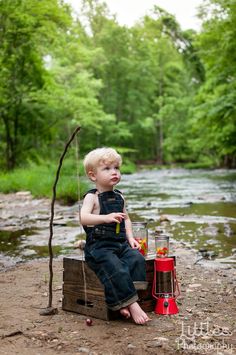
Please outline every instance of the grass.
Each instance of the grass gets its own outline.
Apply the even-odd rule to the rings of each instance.
[[[56,162],[43,161],[37,164],[32,162],[24,167],[18,168],[11,172],[0,173],[0,191],[4,193],[9,193],[21,191],[30,191],[34,197],[44,197],[51,198],[53,186],[56,176],[56,172],[58,167]],[[81,162],[78,168],[79,172],[77,174],[77,169],[75,161],[72,159],[68,159],[63,162],[57,186],[57,200],[66,203],[72,203],[78,201],[78,196],[82,196],[89,188],[89,183],[84,176],[84,169]],[[122,173],[129,174],[135,172],[136,168],[135,164],[127,160],[126,160],[122,166]],[[78,174],[80,178],[78,183]]]
[[[27,166],[13,170],[15,171],[4,173],[0,173],[0,191],[4,193],[8,193],[20,191],[30,191],[34,197],[46,197],[51,198],[53,185],[56,177],[57,163],[45,162],[39,164],[31,163]],[[78,187],[78,180],[76,168],[70,161],[62,165],[62,167],[57,185],[57,199],[67,203],[78,201],[79,188]],[[88,185],[85,181],[80,181],[80,197],[88,189]],[[79,175],[81,176],[83,167],[79,167]]]
[[[127,159],[125,159],[121,167],[121,173],[124,174],[131,174],[135,172],[136,172],[137,168],[135,164],[135,163],[132,162]]]

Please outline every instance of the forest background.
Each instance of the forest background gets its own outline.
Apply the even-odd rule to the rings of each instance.
[[[133,172],[136,164],[148,163],[156,166],[213,167],[235,168],[236,162],[236,0],[203,0],[198,15],[202,23],[201,31],[197,32],[191,29],[183,31],[174,16],[157,6],[131,27],[120,25],[115,17],[101,0],[83,0],[81,12],[75,16],[70,6],[61,0],[0,0],[0,186],[1,191],[6,192],[29,189],[36,195],[48,194],[58,161],[68,138],[77,126],[81,126],[78,144],[72,146],[64,167],[60,195],[76,199],[76,178],[78,174],[76,160],[92,149],[99,146],[113,146],[124,156],[124,172]],[[66,177],[75,176],[73,182]],[[83,174],[80,165],[78,173]]]

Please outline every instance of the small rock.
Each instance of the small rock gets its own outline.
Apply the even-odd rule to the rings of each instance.
[[[202,285],[197,283],[195,284],[190,284],[189,287],[192,288],[198,288],[202,286]]]
[[[31,192],[29,191],[20,191],[15,193],[17,194],[15,195],[20,196],[31,196]]]
[[[203,229],[203,234],[210,236],[217,236],[218,232],[219,234],[219,229],[218,227],[213,225],[210,225],[204,228]]]
[[[61,286],[56,286],[53,291],[57,291],[62,290],[62,286],[60,285]]]
[[[160,342],[168,342],[168,338],[162,337],[156,337],[152,339],[155,340],[156,340]]]
[[[84,347],[80,347],[79,349],[78,347],[78,352],[86,353],[90,353],[90,350],[89,349]]]
[[[130,343],[130,345],[129,343],[127,347],[128,349],[132,349],[136,348],[136,346]]]
[[[41,310],[40,311],[39,313],[41,316],[54,315],[58,313],[58,309],[57,308],[49,307]]]
[[[160,215],[159,221],[162,222],[170,222],[169,218],[165,215]]]
[[[29,249],[27,250],[26,248],[24,251],[23,250],[21,254],[24,256],[33,256],[33,255],[37,254],[35,250]]]
[[[147,347],[153,348],[158,347],[162,347],[163,344],[157,341],[151,341],[153,342],[148,342],[147,345]]]
[[[163,233],[163,231],[161,227],[159,226],[160,227],[156,227],[155,230],[155,234],[158,235]]]
[[[231,237],[234,233],[230,226],[231,225],[225,224],[224,225],[224,233],[227,237]]]

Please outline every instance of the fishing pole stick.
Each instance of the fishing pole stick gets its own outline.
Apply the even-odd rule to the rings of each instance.
[[[40,315],[50,315],[55,314],[58,312],[57,308],[52,307],[52,302],[53,294],[52,290],[53,274],[53,251],[52,247],[53,231],[54,208],[54,207],[56,199],[56,189],[60,174],[60,172],[64,158],[71,143],[78,132],[79,132],[81,128],[79,125],[74,131],[66,144],[63,152],[60,158],[59,163],[56,174],[56,177],[53,186],[53,193],[51,203],[51,210],[50,223],[49,228],[50,232],[48,244],[49,256],[49,293],[48,304],[47,308],[40,311]]]

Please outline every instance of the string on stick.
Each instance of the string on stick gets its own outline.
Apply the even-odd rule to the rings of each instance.
[[[56,189],[60,174],[60,172],[64,158],[71,143],[78,132],[79,132],[81,128],[79,125],[74,131],[66,144],[63,152],[60,158],[58,167],[56,173],[56,177],[53,186],[53,193],[51,203],[51,208],[50,223],[49,228],[50,232],[48,244],[49,256],[49,293],[48,304],[47,308],[41,311],[40,310],[40,315],[50,315],[55,314],[58,312],[57,308],[52,307],[53,291],[52,292],[53,274],[53,252],[52,248],[53,230],[54,208],[55,203],[56,199]]]

